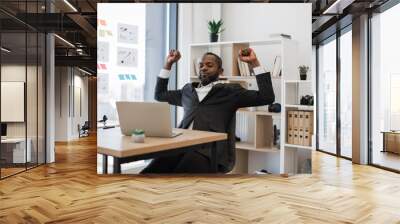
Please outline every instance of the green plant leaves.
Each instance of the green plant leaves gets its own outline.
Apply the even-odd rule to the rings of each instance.
[[[223,32],[225,29],[222,28],[223,23],[222,19],[221,19],[216,22],[215,20],[208,21],[208,28],[210,33],[214,33],[217,34]]]

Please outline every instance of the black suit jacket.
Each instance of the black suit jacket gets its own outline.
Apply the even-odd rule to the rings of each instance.
[[[221,172],[229,172],[233,168],[235,161],[235,114],[238,108],[244,107],[259,106],[270,104],[274,102],[275,98],[270,75],[269,73],[264,73],[256,76],[256,78],[259,90],[248,90],[244,88],[239,84],[227,83],[221,83],[214,85],[210,91],[200,103],[195,89],[199,83],[189,83],[179,90],[168,90],[168,79],[158,78],[155,90],[155,99],[159,101],[166,102],[170,104],[183,107],[184,111],[184,117],[179,127],[187,129],[193,120],[193,130],[200,130],[218,132],[224,132],[228,134],[228,140],[226,141],[217,143],[217,151],[218,163]],[[202,147],[199,152],[210,158],[211,152],[209,147]]]

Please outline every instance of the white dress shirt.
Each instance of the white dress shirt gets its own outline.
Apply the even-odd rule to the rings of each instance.
[[[212,88],[215,85],[219,83],[222,83],[222,81],[214,81],[205,86],[201,86],[195,89],[197,93],[199,101],[200,102],[202,101]],[[158,77],[162,78],[167,79],[170,77],[170,70],[162,69],[161,70]],[[262,66],[258,66],[253,68],[255,75],[260,75],[258,74],[266,73],[266,71]],[[193,121],[192,121],[188,129],[192,129],[193,127]]]

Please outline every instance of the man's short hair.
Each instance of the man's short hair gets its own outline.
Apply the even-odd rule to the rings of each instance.
[[[222,60],[217,54],[210,52],[206,52],[203,56],[203,57],[207,55],[211,55],[215,57],[216,60],[215,60],[218,66],[218,68],[222,68]]]

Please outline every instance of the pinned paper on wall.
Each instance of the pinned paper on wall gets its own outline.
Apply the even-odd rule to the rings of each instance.
[[[98,25],[103,26],[107,26],[106,20],[102,19],[98,19],[97,22]]]
[[[137,58],[138,54],[137,49],[131,48],[123,48],[119,47],[117,53],[117,64],[120,66],[126,66],[133,67],[137,67],[138,61],[137,63]]]
[[[112,36],[112,32],[109,30],[98,30],[98,35],[101,37],[105,37]]]
[[[137,79],[136,75],[132,74],[119,74],[118,76],[119,80],[123,81],[127,81],[125,80],[130,81],[128,80],[132,81],[137,80]]]
[[[138,42],[138,26],[134,25],[124,24],[119,23],[118,26],[118,41],[122,43],[126,43],[137,44]]]
[[[108,94],[109,88],[109,74],[105,73],[98,73],[97,78],[98,93],[101,94]]]
[[[98,61],[104,62],[108,62],[109,60],[109,43],[105,42],[103,42],[99,41],[97,47],[97,57]]]
[[[100,70],[107,70],[107,68],[106,64],[97,64],[97,69]]]

